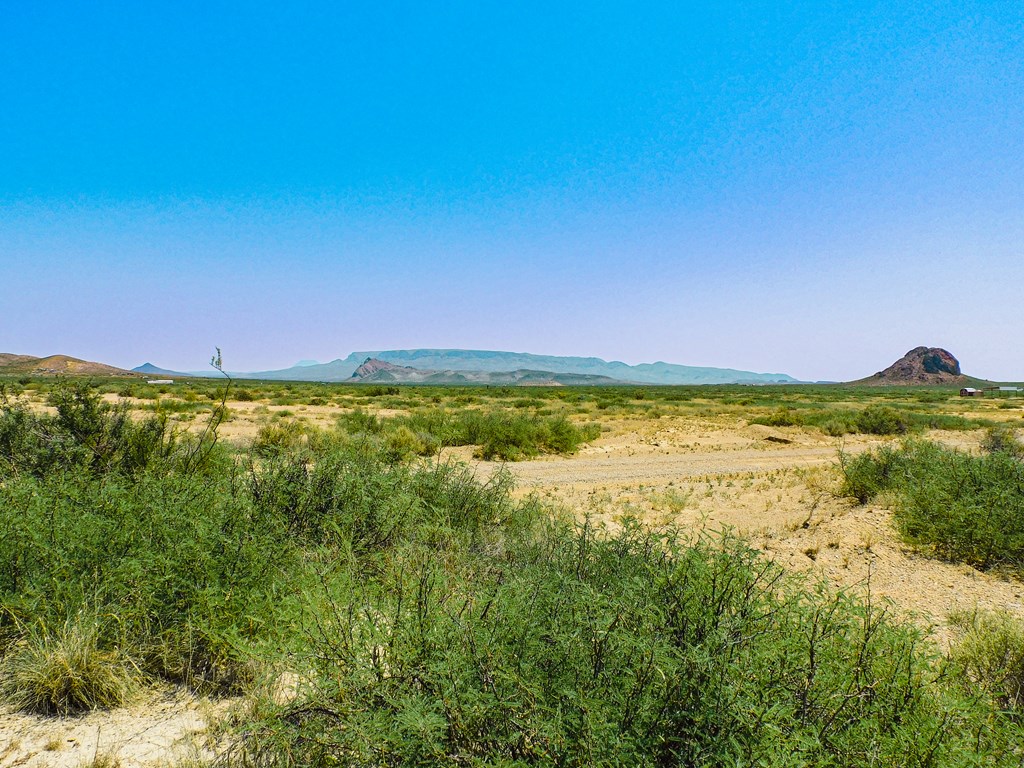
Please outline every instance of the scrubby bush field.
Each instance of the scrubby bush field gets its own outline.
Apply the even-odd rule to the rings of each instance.
[[[863,503],[885,491],[895,495],[894,519],[902,535],[911,543],[942,558],[966,563],[982,569],[1002,567],[1019,574],[1024,573],[1024,463],[1020,444],[1010,430],[993,429],[983,444],[989,450],[978,456],[927,441],[909,441],[898,447],[886,446],[845,461],[843,491]]]
[[[691,389],[540,392],[341,390],[295,387],[287,397],[387,401],[391,417],[349,406],[332,430],[270,420],[248,445],[229,445],[217,436],[217,421],[227,417],[213,384],[177,391],[175,402],[200,403],[207,425],[188,431],[162,406],[131,415],[95,387],[43,385],[48,411],[5,400],[0,412],[0,692],[10,704],[33,712],[66,714],[120,704],[154,680],[178,683],[208,695],[245,694],[253,702],[237,725],[222,763],[259,766],[576,765],[1008,766],[1021,764],[1018,629],[982,618],[963,619],[964,641],[950,657],[940,656],[916,629],[868,600],[808,586],[730,535],[710,537],[628,523],[613,531],[563,517],[534,499],[513,496],[506,472],[482,484],[466,466],[436,458],[441,446],[473,445],[480,457],[513,460],[548,452],[572,452],[597,433],[592,420],[599,412],[707,407],[708,392]],[[989,491],[1020,495],[1019,463],[1006,436],[993,433],[990,455],[949,457],[920,442],[854,459],[846,464],[847,492],[859,498],[912,485],[941,467],[943,483],[977,481],[965,498]],[[732,389],[715,392],[719,408],[778,410],[830,410],[827,398],[806,409],[795,393]],[[880,405],[875,392],[858,411],[928,412],[933,403]],[[244,382],[239,390],[256,399],[280,392]],[[955,487],[950,483],[921,493],[920,505]],[[859,425],[890,424],[890,412],[875,412]],[[977,557],[979,564],[1009,561],[1001,551]]]
[[[958,397],[955,391],[930,388],[815,386],[683,386],[661,387],[612,386],[590,387],[434,387],[239,381],[232,385],[230,403],[253,405],[269,419],[280,415],[300,417],[305,409],[332,408],[342,414],[341,428],[348,432],[385,434],[404,426],[422,442],[416,447],[426,455],[442,446],[475,445],[482,456],[489,438],[495,458],[528,458],[546,452],[570,452],[595,437],[598,424],[629,418],[657,419],[667,416],[739,416],[756,425],[808,428],[833,437],[852,434],[887,435],[915,434],[929,429],[959,431],[991,426],[994,422],[976,415],[980,400]],[[138,381],[111,380],[93,382],[96,392],[129,400],[133,408],[182,423],[200,423],[221,404],[224,381],[185,378],[172,385],[151,385]],[[22,395],[44,401],[62,387],[52,379],[9,380],[4,384],[10,396]],[[1024,398],[986,401],[986,405],[1024,413]],[[558,421],[564,417],[577,434]]]
[[[472,445],[478,447],[474,455],[486,460],[513,461],[535,457],[543,453],[571,454],[582,444],[600,435],[600,427],[593,423],[577,426],[563,415],[524,414],[519,412],[437,409],[417,409],[408,415],[382,418],[357,409],[340,417],[339,424],[347,433],[355,435],[380,435],[388,449],[400,457],[435,455],[440,447]]]

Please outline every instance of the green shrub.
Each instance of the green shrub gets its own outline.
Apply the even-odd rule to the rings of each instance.
[[[166,630],[160,634],[146,639],[139,651],[140,660],[150,672],[169,682],[183,686],[195,693],[208,696],[241,695],[250,690],[258,682],[261,671],[257,656],[250,647],[254,637],[234,637],[239,628],[224,623],[225,616],[207,616],[197,620],[187,620]],[[272,608],[263,601],[262,606],[266,610]],[[275,613],[279,616],[285,613],[278,609]]]
[[[922,403],[935,403],[946,402],[950,399],[950,395],[947,391],[939,390],[930,391],[926,390],[920,390],[913,393],[913,399]]]
[[[366,397],[371,397],[394,396],[400,394],[400,388],[396,386],[369,386],[357,394]]]
[[[366,412],[358,408],[338,417],[337,424],[340,429],[351,434],[380,434],[384,429],[384,422],[374,414]]]
[[[412,468],[398,460],[389,449],[368,445],[323,442],[310,455],[292,454],[249,468],[249,491],[258,517],[280,520],[292,538],[306,546],[323,545],[369,557],[402,543],[428,538],[439,546],[481,541],[488,536],[500,536],[504,528],[534,507],[510,502],[507,476],[499,474],[488,485],[479,485],[467,467],[443,463]]]
[[[298,448],[308,433],[308,429],[298,422],[292,421],[275,421],[261,426],[251,446],[255,453],[262,456],[269,456]]]
[[[269,710],[244,733],[241,760],[260,765],[593,765],[819,765],[823,766],[1015,764],[1012,733],[989,729],[983,712],[954,690],[920,650],[918,635],[869,605],[841,596],[832,599],[802,591],[741,543],[729,539],[688,545],[676,537],[629,527],[611,537],[555,525],[538,539],[520,540],[500,557],[452,566],[425,550],[406,550],[399,566],[372,574],[345,568],[319,590],[302,669],[308,681],[295,701]]]
[[[952,623],[960,629],[962,635],[952,647],[951,656],[954,662],[968,679],[994,697],[1000,707],[1018,718],[1024,717],[1024,622],[1004,612],[975,612],[951,616]]]
[[[843,461],[844,480],[843,493],[864,502],[886,489],[895,493],[894,521],[906,540],[942,558],[963,562],[981,568],[1002,566],[1017,570],[1024,568],[1024,463],[1006,451],[974,456],[930,442],[916,441],[907,443],[898,449],[886,447]]]
[[[515,461],[534,457],[543,453],[574,453],[584,441],[595,439],[601,433],[598,425],[577,426],[561,414],[524,414],[517,411],[448,410],[443,408],[420,409],[408,415],[383,418],[357,410],[339,417],[339,427],[347,433],[383,436],[383,444],[397,457],[406,458],[416,455],[432,455],[444,446],[477,445],[476,456],[488,460]]]
[[[905,414],[891,407],[871,405],[858,415],[854,422],[858,432],[866,434],[883,435],[894,435],[905,434],[911,428],[911,421]]]
[[[784,427],[799,426],[803,425],[803,421],[796,412],[790,409],[781,409],[768,416],[752,419],[751,423],[774,427]]]
[[[95,628],[103,647],[131,647],[133,660],[143,671],[209,693],[236,693],[256,678],[255,647],[291,624],[299,584],[313,577],[312,563],[351,553],[367,564],[413,542],[428,543],[434,553],[497,546],[509,526],[528,525],[537,512],[533,503],[514,503],[508,496],[507,477],[481,487],[467,468],[448,465],[409,466],[375,441],[353,441],[316,433],[301,443],[266,443],[263,450],[199,474],[174,471],[145,471],[135,475],[64,472],[41,476],[14,474],[0,483],[0,637],[12,648],[25,641],[24,626],[53,625],[89,604],[102,619]]]
[[[157,416],[138,421],[130,417],[127,403],[109,404],[87,382],[75,381],[59,385],[49,394],[48,403],[56,409],[55,415],[33,413],[25,406],[0,398],[0,475],[27,473],[40,477],[60,472],[87,473],[97,476],[116,474],[132,476],[151,471],[174,471],[197,472],[206,471],[224,457],[216,449],[216,430],[208,430],[198,437],[179,435],[170,425],[164,412],[158,410]],[[224,412],[215,410],[210,422],[223,420]]]
[[[822,432],[830,436],[837,437],[857,432],[857,428],[854,422],[841,416],[837,416],[832,418],[828,418],[822,421],[819,426]]]
[[[541,422],[537,419],[522,415],[488,414],[472,414],[477,417],[466,423],[466,439],[468,443],[479,446],[476,455],[485,460],[515,461],[534,457],[540,454],[544,437]]]
[[[877,449],[851,457],[844,453],[840,453],[840,464],[843,475],[843,480],[840,490],[842,495],[854,498],[860,503],[864,504],[879,494],[892,488],[904,480],[901,474],[905,467],[907,451],[890,446],[882,446]]]
[[[286,538],[283,520],[259,515],[236,478],[228,472],[217,478],[178,474],[145,474],[130,478],[61,474],[41,479],[23,475],[0,484],[0,630],[8,632],[40,622],[50,627],[90,605],[102,622],[97,628],[106,643],[132,648],[135,661],[146,671],[172,679],[207,682],[207,670],[222,678],[225,666],[246,664],[246,654],[229,638],[257,636],[275,614],[276,594],[288,582],[287,572],[296,563],[296,547]],[[183,658],[193,666],[185,672],[180,669]]]
[[[907,412],[906,416],[910,424],[910,431],[928,429],[951,431],[964,431],[977,429],[985,426],[991,422],[979,419],[970,419],[960,416],[937,413],[925,413]]]
[[[387,433],[384,442],[384,446],[388,456],[393,460],[399,461],[408,460],[415,456],[429,454],[427,442],[405,425],[401,425]],[[431,443],[430,448],[434,447],[437,443]]]
[[[993,425],[986,432],[981,444],[982,449],[989,453],[1004,453],[1019,459],[1024,457],[1024,444],[1020,441],[1016,429],[1008,425]]]
[[[466,424],[466,439],[469,444],[478,445],[477,456],[486,460],[515,461],[533,457],[543,453],[574,453],[584,441],[595,439],[601,433],[598,425],[590,425],[580,428],[561,415],[548,417],[498,413],[477,415]]]
[[[771,414],[750,419],[750,423],[776,427],[789,427],[793,426],[814,427],[831,436],[841,436],[847,434],[901,435],[926,429],[965,430],[977,428],[984,424],[980,421],[946,414],[924,413],[873,404],[862,410],[842,408],[806,408],[800,409],[788,407],[777,410]]]

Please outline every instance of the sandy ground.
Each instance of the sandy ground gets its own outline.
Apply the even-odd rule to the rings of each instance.
[[[1024,583],[925,558],[905,548],[896,537],[885,503],[860,506],[837,496],[840,450],[853,455],[885,441],[860,435],[840,441],[810,430],[749,425],[740,417],[720,414],[706,417],[618,418],[607,420],[603,436],[571,457],[549,457],[505,466],[515,475],[518,495],[534,494],[575,514],[614,527],[628,515],[657,526],[676,526],[693,531],[731,528],[785,567],[836,589],[853,590],[891,604],[891,609],[919,623],[941,647],[949,642],[948,614],[955,609],[1003,609],[1024,617]],[[0,766],[83,766],[104,755],[116,757],[121,767],[178,765],[209,755],[204,735],[209,723],[224,715],[225,708],[178,693],[162,692],[124,709],[64,720],[26,716],[0,708]],[[336,406],[273,407],[254,403],[231,403],[233,418],[221,428],[222,439],[250,441],[271,418],[296,418],[315,426],[331,426],[339,411]],[[978,448],[979,433],[936,432],[926,436],[970,451]],[[446,450],[443,457],[470,462],[484,479],[502,465],[473,460],[470,447]]]
[[[160,691],[141,697],[129,707],[107,712],[99,711],[72,718],[49,718],[27,715],[0,708],[0,768],[74,768],[96,764],[116,765],[126,768],[133,766],[164,766],[179,765],[212,757],[213,751],[208,739],[208,726],[224,715],[227,704],[197,699],[180,691]]]
[[[835,495],[840,481],[839,450],[852,455],[887,441],[860,435],[841,441],[797,428],[771,428],[720,419],[705,422],[689,420],[628,424],[574,456],[505,465],[517,478],[518,494],[533,493],[597,522],[615,527],[627,514],[654,525],[715,532],[726,528],[736,532],[784,566],[837,589],[853,590],[890,603],[893,610],[917,622],[943,647],[950,639],[948,616],[952,611],[977,608],[1007,610],[1024,618],[1024,583],[919,556],[899,541],[884,503],[861,505]],[[934,432],[925,436],[969,451],[977,448],[981,435],[974,433]],[[494,463],[477,462],[477,471],[484,477],[498,468]]]

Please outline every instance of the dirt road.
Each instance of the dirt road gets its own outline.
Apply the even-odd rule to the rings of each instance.
[[[563,484],[625,484],[634,483],[659,484],[686,479],[715,477],[747,473],[759,473],[782,469],[831,465],[837,461],[837,453],[834,447],[801,447],[781,447],[773,450],[746,449],[714,453],[700,453],[624,456],[584,456],[520,462],[507,465],[521,486],[538,487],[556,487]]]

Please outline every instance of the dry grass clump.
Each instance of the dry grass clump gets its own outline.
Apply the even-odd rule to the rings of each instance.
[[[29,712],[50,715],[65,715],[101,708],[112,708],[125,704],[136,688],[136,672],[130,662],[117,650],[104,650],[100,646],[95,623],[81,616],[69,620],[55,633],[44,627],[34,629],[23,639],[12,646],[0,666],[0,693],[16,708]]]
[[[91,760],[82,767],[84,768],[122,768],[122,763],[118,757],[111,753],[102,753],[97,755]]]

